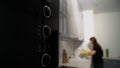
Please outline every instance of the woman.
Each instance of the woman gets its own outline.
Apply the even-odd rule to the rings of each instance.
[[[90,50],[90,55],[92,55],[92,67],[95,68],[103,68],[103,57],[102,59],[103,55],[103,51],[101,47],[97,41],[95,37],[91,37],[90,40],[90,44],[94,46],[93,47],[91,51]]]

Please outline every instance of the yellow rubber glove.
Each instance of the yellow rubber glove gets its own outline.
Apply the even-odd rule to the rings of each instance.
[[[85,50],[80,53],[84,55],[89,55],[89,51]]]

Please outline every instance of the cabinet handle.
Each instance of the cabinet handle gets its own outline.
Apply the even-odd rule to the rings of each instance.
[[[50,58],[50,54],[49,56],[46,52],[45,55],[44,53],[41,59],[41,63],[43,67],[45,67],[50,64],[51,59]]]
[[[46,6],[43,7],[43,13],[46,18],[50,18],[50,17],[52,13],[51,8],[50,7],[46,5]]]

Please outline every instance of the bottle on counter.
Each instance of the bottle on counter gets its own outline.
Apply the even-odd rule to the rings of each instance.
[[[62,53],[63,60],[63,64],[68,63],[68,58],[67,53],[65,49],[63,49],[63,55]]]
[[[109,58],[109,49],[107,48],[105,49],[106,55],[106,57]]]

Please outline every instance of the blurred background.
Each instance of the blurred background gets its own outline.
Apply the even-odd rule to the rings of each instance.
[[[59,30],[60,36],[60,51],[59,49],[60,58],[59,65],[62,66],[62,65],[74,67],[85,68],[90,68],[91,62],[91,56],[87,57],[80,57],[80,53],[83,49],[88,50],[89,50],[88,48],[89,38],[93,36],[96,37],[99,43],[102,47],[104,52],[104,61],[105,63],[104,68],[119,68],[120,66],[120,30],[119,32],[120,26],[119,28],[120,22],[120,0],[60,0],[60,22],[59,27],[60,25],[60,32]],[[64,56],[65,57],[67,58],[64,60],[68,61],[65,63],[62,61]]]

